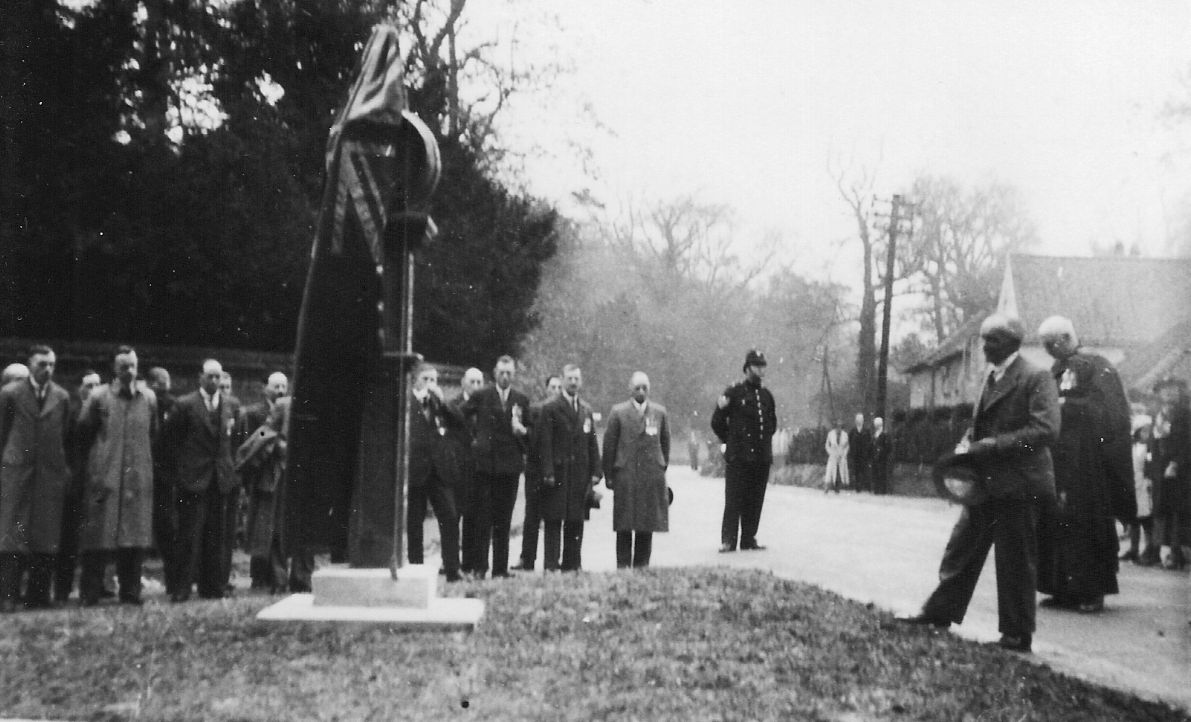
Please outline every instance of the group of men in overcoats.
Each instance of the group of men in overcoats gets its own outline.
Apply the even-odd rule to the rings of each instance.
[[[669,423],[664,407],[648,400],[649,380],[643,373],[633,374],[630,400],[613,408],[601,456],[594,410],[580,395],[583,373],[577,365],[565,365],[561,377],[550,376],[544,384],[545,398],[534,402],[512,386],[516,373],[516,360],[504,355],[495,364],[492,384],[478,388],[464,376],[463,394],[448,403],[437,381],[437,369],[426,363],[417,370],[411,394],[410,436],[406,526],[407,555],[411,564],[424,563],[423,521],[429,504],[440,530],[444,574],[449,582],[491,574],[493,578],[509,577],[509,542],[517,489],[524,473],[525,513],[520,561],[510,569],[528,571],[535,569],[540,534],[545,571],[580,571],[584,525],[598,499],[594,487],[604,477],[613,493],[613,512],[619,563],[624,566],[648,566],[653,532],[668,530],[668,500],[664,474],[669,460]]]

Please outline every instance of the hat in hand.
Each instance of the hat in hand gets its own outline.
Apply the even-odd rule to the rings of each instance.
[[[958,454],[949,452],[941,457],[935,464],[932,475],[935,487],[940,496],[954,502],[969,506],[980,504],[988,499],[987,491],[976,466],[976,461],[972,455],[965,453]]]
[[[767,362],[764,353],[756,349],[752,349],[747,352],[742,371],[747,371],[749,366],[767,366]]]

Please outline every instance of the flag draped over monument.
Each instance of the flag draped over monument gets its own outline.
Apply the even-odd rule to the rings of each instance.
[[[406,239],[394,238],[409,228],[404,222],[411,212],[423,210],[438,181],[440,165],[437,146],[427,126],[408,111],[395,29],[377,26],[363,52],[356,78],[329,134],[323,197],[299,319],[287,472],[287,536],[294,547],[329,548],[333,554],[346,554],[349,521],[362,467],[369,470],[376,465],[360,462],[373,449],[396,445],[391,386],[377,380],[394,377],[383,359],[408,351],[408,328],[402,328],[398,299],[409,298]],[[364,421],[372,407],[385,407],[383,429]],[[379,483],[388,486],[391,499],[395,465],[390,464]],[[369,438],[383,431],[388,439]],[[376,487],[375,478],[363,481]]]

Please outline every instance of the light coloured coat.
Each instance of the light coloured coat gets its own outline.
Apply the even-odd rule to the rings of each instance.
[[[825,485],[830,488],[838,475],[842,486],[850,486],[850,477],[847,459],[850,445],[848,433],[839,428],[833,428],[828,432],[825,447],[827,458],[825,478]]]
[[[97,387],[84,404],[79,416],[80,431],[87,437],[95,436],[88,457],[88,473],[83,495],[84,522],[80,534],[80,548],[84,551],[97,551],[124,548],[149,548],[153,542],[153,468],[152,445],[157,432],[157,401],[154,392],[140,383],[134,383],[131,396],[124,396],[125,386],[117,379],[110,384]]]
[[[29,380],[17,380],[0,389],[0,547],[0,553],[54,553],[58,551],[64,499],[71,477],[66,455],[66,445],[71,423],[69,394],[54,382],[48,381],[44,404],[40,405]]]
[[[668,532],[668,498],[665,474],[669,462],[670,433],[666,408],[647,400],[643,415],[631,400],[612,407],[603,441],[603,462],[605,481],[614,494],[613,511],[613,529],[618,532]]]

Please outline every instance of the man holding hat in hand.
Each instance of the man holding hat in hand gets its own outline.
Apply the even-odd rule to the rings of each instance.
[[[720,553],[736,551],[739,532],[739,547],[742,551],[763,549],[756,539],[772,458],[771,441],[776,429],[775,403],[772,394],[762,386],[767,363],[763,353],[753,348],[747,353],[743,366],[744,380],[727,388],[718,400],[711,419],[711,429],[725,445],[725,504],[721,532]]]
[[[948,542],[939,568],[939,584],[916,616],[899,617],[899,621],[942,628],[962,622],[990,548],[994,546],[1001,648],[1029,653],[1035,626],[1035,603],[1038,558],[1036,528],[1040,505],[1054,500],[1055,486],[1050,448],[1057,438],[1060,424],[1060,410],[1057,386],[1047,370],[1025,361],[1018,353],[1025,330],[1020,320],[997,312],[983,322],[980,333],[990,372],[976,404],[972,427],[956,453],[966,455],[982,488],[980,496],[964,508]]]

